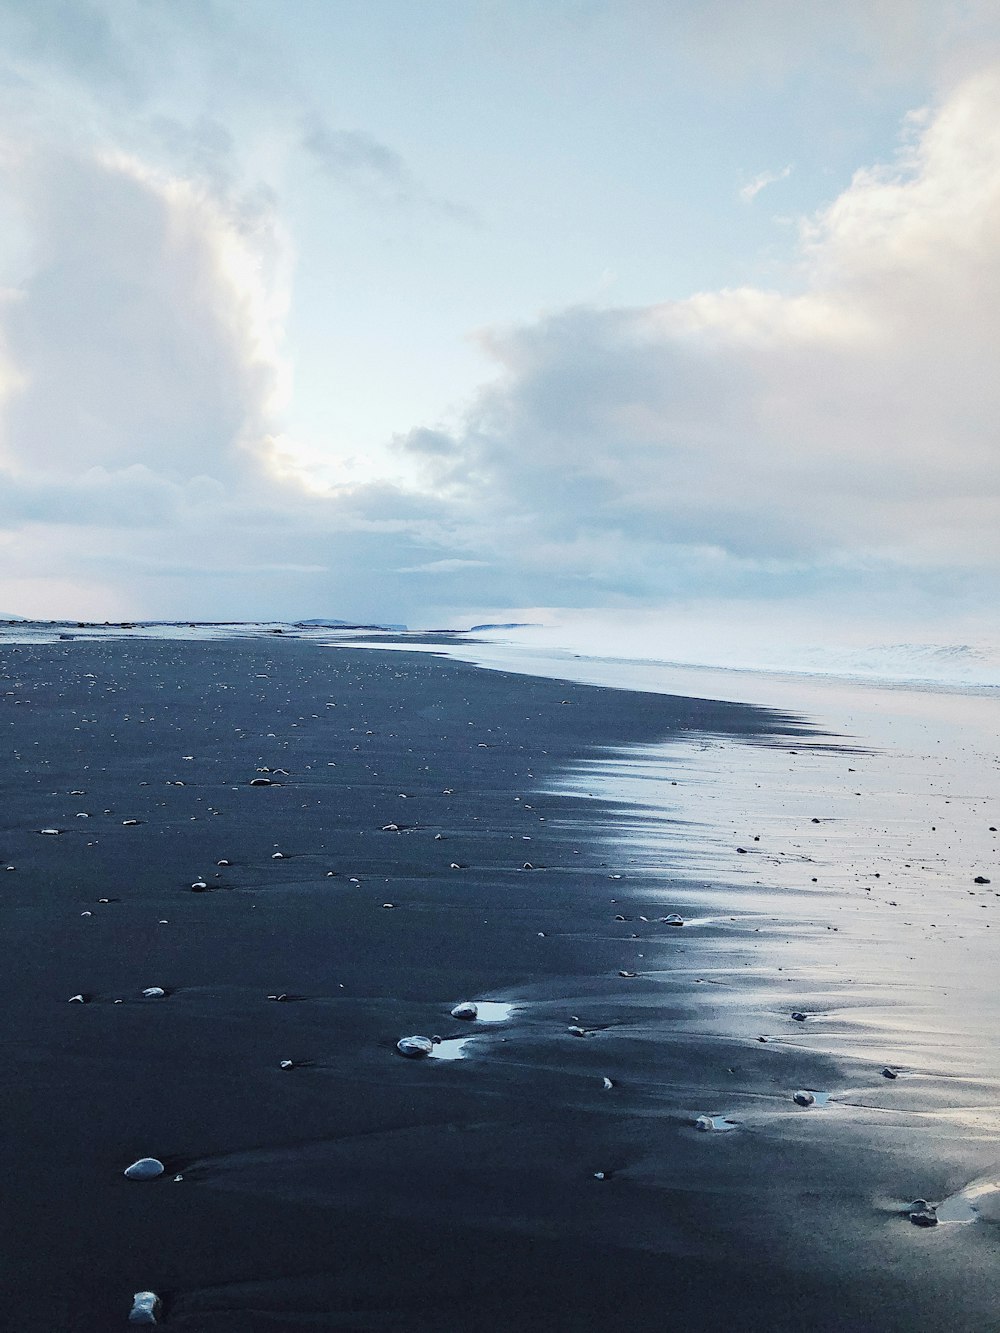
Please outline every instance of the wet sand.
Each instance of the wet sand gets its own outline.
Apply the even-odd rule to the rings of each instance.
[[[730,803],[763,771],[779,788],[793,762],[855,766],[839,743],[777,711],[490,672],[425,654],[378,654],[281,637],[185,642],[133,638],[0,647],[0,720],[6,761],[0,835],[5,1091],[0,1113],[7,1158],[2,1252],[4,1324],[25,1333],[125,1328],[133,1291],[160,1292],[167,1326],[187,1330],[612,1328],[677,1321],[697,1329],[901,1329],[940,1320],[957,1329],[990,1328],[998,1263],[992,1194],[981,1197],[976,1225],[911,1226],[903,1210],[919,1194],[936,1201],[991,1173],[997,1088],[990,1060],[928,1066],[921,1044],[890,1046],[869,987],[871,927],[834,931],[832,886],[805,889],[801,864],[787,877],[773,827],[764,869],[746,826],[744,862],[757,857],[752,895],[720,867],[697,781],[701,746],[744,760]],[[597,781],[628,745],[658,746],[657,784],[678,782],[690,804],[640,808],[635,793]],[[450,1018],[461,999],[512,1005],[498,1023]],[[394,1043],[410,1033],[444,1039],[427,1060],[402,1060]],[[891,1000],[920,1032],[922,971]],[[163,1159],[166,1175],[150,1183],[125,1180],[124,1167],[147,1154]],[[699,1132],[698,1115],[729,1117],[736,1128]],[[827,1105],[797,1106],[797,1089],[832,1094]]]

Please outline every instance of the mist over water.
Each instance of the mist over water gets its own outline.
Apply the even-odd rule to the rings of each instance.
[[[791,618],[758,607],[719,615],[662,612],[608,613],[548,616],[542,611],[531,617],[539,623],[486,634],[488,638],[520,646],[589,656],[738,671],[803,674],[885,682],[924,683],[960,689],[1000,687],[1000,640],[985,633],[982,626],[954,626],[954,637],[928,637],[912,625],[853,624],[842,618],[824,622]]]

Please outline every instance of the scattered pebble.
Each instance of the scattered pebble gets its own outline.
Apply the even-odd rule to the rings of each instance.
[[[159,1317],[161,1310],[161,1302],[156,1293],[148,1291],[134,1293],[133,1303],[128,1322],[135,1324],[156,1325],[159,1321]]]
[[[144,998],[164,998],[167,992],[161,987],[155,986],[144,989],[141,993]]]
[[[275,785],[270,778],[264,777],[255,777],[249,781],[249,785],[258,787]]]
[[[469,1021],[475,1020],[478,1016],[478,1006],[473,1002],[461,1002],[454,1007],[450,1011],[453,1018]]]
[[[805,1013],[798,1011],[793,1011],[790,1017],[795,1021],[800,1022],[804,1022],[808,1019]]]
[[[71,1003],[86,1003],[86,997],[81,993],[71,996],[68,1002]]]
[[[202,892],[206,891],[208,887],[206,882],[203,880],[197,880],[191,884],[190,888],[192,892]]]
[[[164,1164],[158,1159],[147,1157],[138,1160],[125,1169],[124,1174],[126,1178],[143,1181],[155,1179],[162,1175],[165,1170]]]
[[[682,926],[685,924],[683,919],[679,914],[673,913],[662,919],[662,923],[672,926]]]
[[[408,1058],[421,1058],[430,1054],[433,1049],[434,1044],[431,1039],[423,1036],[416,1035],[402,1038],[397,1042],[396,1047],[400,1054]]]
[[[54,836],[60,834],[61,830],[54,828],[44,828],[39,830],[40,833],[44,835],[50,835]]]
[[[887,1079],[894,1080],[898,1078],[898,1073],[889,1067],[884,1067],[881,1071],[882,1076]]]
[[[917,1199],[910,1204],[906,1211],[911,1222],[915,1225],[923,1227],[930,1227],[938,1225],[939,1221],[936,1208],[925,1199]]]
[[[816,1100],[815,1096],[811,1091],[805,1090],[798,1090],[793,1095],[793,1101],[797,1104],[804,1107],[814,1106]]]
[[[293,1061],[288,1059],[283,1059],[279,1062],[281,1070],[289,1070],[295,1067]]]
[[[612,1090],[615,1085],[612,1079],[604,1075],[602,1082],[604,1090]]]
[[[568,1033],[577,1037],[586,1037],[587,1033],[585,1029],[576,1025],[572,1025],[567,1028]]]

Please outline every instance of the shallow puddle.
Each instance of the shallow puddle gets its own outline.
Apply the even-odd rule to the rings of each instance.
[[[694,1122],[695,1128],[701,1132],[730,1132],[738,1128],[738,1122],[721,1115],[699,1115]]]
[[[435,1045],[427,1058],[448,1061],[458,1060],[466,1058],[469,1053],[468,1049],[471,1045],[474,1039],[470,1037],[444,1039]]]
[[[477,1009],[477,1015],[476,1022],[485,1023],[499,1023],[508,1021],[517,1010],[517,1006],[511,1003],[491,1001],[476,1001]]]

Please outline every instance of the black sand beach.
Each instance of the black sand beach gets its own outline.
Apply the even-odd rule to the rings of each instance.
[[[206,642],[134,640],[8,645],[0,649],[0,724],[5,761],[0,838],[5,1092],[0,1107],[5,1154],[2,1325],[20,1333],[102,1333],[126,1325],[133,1291],[160,1293],[165,1327],[208,1333],[320,1329],[476,1330],[617,1328],[902,1330],[945,1321],[954,1330],[995,1328],[996,1226],[919,1229],[905,1217],[906,1197],[963,1183],[989,1135],[972,1121],[973,1156],[945,1132],[934,1168],[918,1173],[907,1127],[870,1108],[886,1088],[876,1051],[836,1058],[797,1042],[792,1000],[761,1030],[750,992],[728,998],[729,1031],[699,1028],[711,937],[698,944],[662,917],[691,910],[684,869],[651,882],[607,854],[618,811],[605,801],[545,793],[560,772],[611,747],[702,735],[806,749],[814,737],[795,718],[755,707],[642,694],[481,670],[425,654],[377,653],[274,636]],[[791,1102],[794,1090],[868,1087],[867,1110],[828,1118]],[[449,1016],[462,999],[513,1005],[503,1022],[464,1022]],[[430,1059],[404,1060],[394,1044],[410,1033],[443,1038]],[[123,1169],[143,1155],[162,1159],[166,1174],[150,1183],[124,1179]],[[698,1132],[698,1114],[754,1118],[754,1130]],[[747,935],[739,946],[752,958],[766,945]]]

